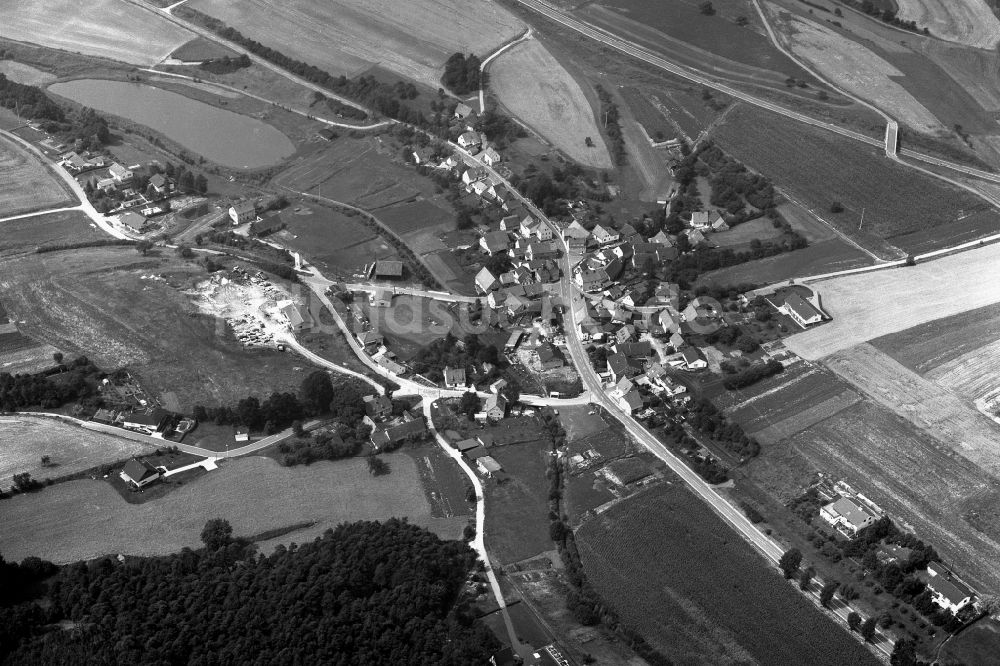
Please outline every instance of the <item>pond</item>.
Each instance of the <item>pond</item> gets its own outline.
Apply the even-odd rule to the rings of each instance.
[[[144,84],[107,80],[82,79],[68,82],[53,84],[47,90],[88,107],[136,122],[159,132],[196,154],[221,165],[238,168],[257,168],[275,165],[295,152],[295,147],[289,139],[275,128],[257,119],[224,110],[179,94]]]

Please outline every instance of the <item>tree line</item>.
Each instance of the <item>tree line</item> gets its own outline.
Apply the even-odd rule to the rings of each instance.
[[[94,365],[84,355],[67,364],[60,364],[53,368],[39,373],[12,375],[6,372],[0,373],[0,410],[7,412],[13,412],[34,407],[45,409],[56,409],[69,403],[96,395],[96,383],[103,375],[102,371]]]
[[[626,164],[626,154],[623,134],[620,124],[618,107],[610,93],[597,83],[594,88],[598,95],[601,107],[600,111],[605,133],[609,139],[611,155],[615,164],[620,166]]]
[[[51,663],[98,664],[107,663],[161,664],[280,663],[443,665],[485,664],[500,644],[490,631],[475,619],[461,593],[476,562],[476,554],[462,541],[443,541],[430,532],[397,519],[341,525],[307,544],[278,547],[271,555],[258,555],[248,540],[234,537],[232,528],[225,520],[210,520],[201,534],[204,547],[160,557],[129,558],[122,564],[111,556],[61,567],[53,576],[51,565],[26,560],[19,565],[0,564],[0,580],[11,579],[11,574],[44,581],[44,589],[0,586],[0,664]],[[52,631],[61,622],[74,628]],[[33,596],[44,604],[24,600],[25,596]]]

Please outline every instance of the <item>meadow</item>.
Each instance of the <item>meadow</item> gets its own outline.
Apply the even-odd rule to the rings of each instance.
[[[517,562],[556,548],[549,534],[548,502],[549,484],[546,473],[549,450],[548,444],[540,440],[508,445],[491,449],[490,453],[503,467],[510,479],[502,484],[488,483],[485,490],[487,532],[486,542],[490,552],[502,565]]]
[[[510,48],[489,64],[490,91],[507,110],[572,159],[586,166],[598,168],[611,168],[613,164],[589,101],[578,83],[541,43],[535,40],[529,40]],[[590,137],[594,145],[589,148],[585,142],[586,137]]]
[[[499,5],[482,0],[417,0],[401,3],[390,0],[336,0],[320,3],[313,0],[294,0],[290,2],[267,0],[233,3],[226,0],[194,0],[192,8],[217,18],[263,44],[336,75],[356,76],[376,65],[437,89],[444,62],[455,51],[487,54],[522,31],[523,24]]]
[[[0,486],[7,487],[13,473],[29,472],[36,480],[68,475],[139,453],[150,451],[155,447],[138,442],[85,429],[53,419],[16,415],[0,419]],[[47,467],[41,464],[42,455],[50,455],[51,463]]]
[[[966,192],[887,160],[880,150],[802,125],[781,121],[777,115],[758,109],[742,106],[733,111],[714,133],[721,147],[751,168],[762,173],[847,235],[878,252],[878,240],[892,240],[910,233],[926,230],[947,233],[949,224],[963,219],[968,213],[988,209],[984,201]],[[982,235],[994,230],[998,217],[993,213],[982,218]],[[843,212],[831,214],[829,206],[838,201],[844,208]]]
[[[803,249],[708,272],[699,276],[697,284],[731,285],[745,283],[764,285],[787,281],[789,279],[822,274],[866,266],[875,263],[870,256],[839,238],[835,238],[815,243]]]
[[[5,137],[0,136],[0,218],[14,216],[41,209],[71,206],[78,202],[63,182],[52,173],[49,166],[15,142]]]
[[[67,354],[83,354],[108,371],[127,365],[153,394],[171,391],[177,394],[181,406],[230,404],[250,393],[262,395],[299,386],[306,363],[282,351],[246,351],[223,323],[199,312],[180,288],[206,274],[199,264],[178,259],[172,253],[142,257],[132,247],[104,247],[26,255],[8,260],[3,299],[12,319],[19,322],[19,330],[38,341],[48,343]],[[165,273],[170,275],[170,282],[148,278]]]
[[[33,251],[37,248],[65,243],[73,243],[103,240],[107,238],[106,234],[95,227],[92,221],[82,211],[64,211],[62,212],[40,214],[0,223],[0,256],[4,256]]]
[[[821,613],[701,502],[680,485],[662,484],[622,502],[587,522],[575,534],[587,577],[605,600],[612,604],[623,621],[643,635],[649,643],[678,663],[745,663],[874,664],[879,663],[867,649]]]
[[[87,4],[87,11],[79,12],[79,3],[69,0],[17,0],[0,5],[0,37],[43,45],[53,48],[103,57],[144,66],[153,65],[166,57],[180,46],[196,37],[193,33],[151,12],[129,3],[118,0],[95,0]]]
[[[286,468],[265,457],[240,458],[224,462],[217,470],[201,475],[155,501],[128,505],[106,481],[83,480],[63,483],[0,503],[0,517],[5,527],[0,537],[0,552],[12,560],[34,555],[60,563],[92,558],[108,553],[143,555],[165,554],[200,545],[200,532],[208,518],[221,517],[232,523],[235,535],[248,536],[310,522],[314,524],[260,544],[263,551],[279,543],[308,541],[343,522],[407,517],[411,523],[427,527],[445,538],[459,538],[468,518],[433,518],[415,464],[409,456],[401,453],[384,457],[392,469],[387,476],[371,477],[364,458],[318,462],[308,466]]]

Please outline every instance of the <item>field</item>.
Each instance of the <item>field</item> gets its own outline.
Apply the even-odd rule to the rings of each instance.
[[[727,151],[751,168],[764,174],[802,203],[815,210],[836,227],[862,244],[888,257],[898,257],[900,252],[883,247],[885,238],[904,250],[908,250],[906,234],[929,230],[946,234],[950,225],[968,215],[989,208],[981,199],[885,159],[881,150],[795,123],[789,123],[766,111],[743,106],[733,111],[715,133],[716,140]],[[996,213],[982,216],[982,234],[993,232],[997,223]],[[829,213],[829,207],[836,200],[846,209],[838,214]]]
[[[504,484],[488,483],[485,488],[486,502],[487,545],[491,554],[502,564],[514,563],[553,549],[554,545],[549,535],[548,500],[549,482],[545,475],[549,453],[547,445],[539,440],[491,448],[490,453],[502,466],[510,478]]]
[[[492,61],[489,67],[490,89],[504,107],[572,159],[584,165],[599,168],[611,168],[613,164],[596,121],[594,111],[580,86],[540,42],[529,40],[511,48]],[[591,137],[595,146],[587,147],[585,137]]]
[[[1000,651],[1000,623],[989,618],[985,618],[963,632],[945,645],[940,655],[940,664],[987,664],[994,660]]]
[[[742,246],[748,246],[753,239],[764,241],[776,239],[783,235],[782,231],[774,227],[769,218],[759,218],[738,225],[727,231],[710,235],[712,244],[726,248],[738,248]]]
[[[55,176],[39,159],[8,138],[0,136],[0,218],[18,215],[40,209],[75,205],[76,201],[62,181]]]
[[[112,553],[143,555],[165,554],[200,545],[199,534],[206,520],[213,517],[227,518],[237,535],[250,536],[314,520],[316,524],[260,545],[263,551],[277,544],[310,540],[342,522],[406,516],[411,523],[430,528],[445,538],[459,538],[467,518],[433,518],[414,461],[404,453],[384,457],[392,469],[388,476],[372,477],[363,458],[333,462],[321,461],[306,467],[283,468],[269,458],[255,457],[227,461],[215,471],[203,475],[158,500],[138,505],[125,503],[107,482],[86,480],[68,482],[0,503],[0,514],[5,528],[0,536],[0,552],[12,560],[34,555],[60,563]]]
[[[488,54],[523,30],[523,24],[499,5],[483,0],[417,0],[401,3],[390,0],[334,0],[322,3],[306,0],[283,2],[264,0],[236,3],[225,0],[196,0],[191,7],[220,19],[244,34],[286,54],[336,74],[353,77],[376,65],[438,89],[443,63],[453,52]]]
[[[745,283],[767,285],[805,276],[822,274],[866,266],[874,263],[870,256],[839,238],[817,242],[803,249],[704,273],[698,279],[698,284],[712,284],[727,285]]]
[[[639,89],[632,87],[626,87],[619,90],[619,93],[624,100],[635,119],[643,128],[647,136],[654,141],[662,141],[678,137],[678,130],[670,118],[666,115]]]
[[[2,60],[0,63],[0,73],[4,74],[9,80],[28,85],[43,86],[55,80],[57,77],[52,74],[13,60]]]
[[[79,3],[72,0],[17,0],[0,5],[0,37],[39,44],[54,48],[114,59],[134,64],[147,66],[157,63],[180,46],[193,38],[194,34],[142,8],[119,0],[95,0],[89,3],[85,12],[80,11]]]
[[[379,209],[375,213],[379,219],[400,236],[445,224],[449,230],[453,225],[454,214],[426,200],[422,200]],[[417,252],[419,248],[412,248]]]
[[[90,219],[81,211],[64,211],[64,212],[41,214],[0,223],[0,256],[4,256],[33,250],[38,247],[60,244],[102,240],[107,238],[105,233],[95,228]]]
[[[623,621],[641,633],[647,641],[678,663],[876,664],[875,658],[856,640],[820,613],[743,541],[729,531],[714,513],[680,486],[663,484],[621,503],[581,526],[576,535],[584,567],[597,591],[616,608]]]
[[[193,39],[174,51],[169,57],[183,61],[194,62],[216,58],[228,57],[236,57],[238,54],[216,42],[200,36]]]
[[[308,363],[280,351],[245,351],[229,330],[211,317],[199,314],[187,296],[166,281],[149,277],[166,273],[178,288],[204,276],[203,267],[174,258],[173,253],[143,258],[132,248],[96,248],[28,255],[8,260],[0,286],[0,299],[23,333],[41,342],[46,342],[68,354],[83,354],[108,371],[127,365],[153,394],[175,392],[183,409],[196,404],[230,404],[250,393],[262,395],[299,386]]]
[[[0,478],[0,486],[7,487],[13,473],[28,472],[36,479],[62,476],[85,470],[98,465],[122,459],[141,452],[150,451],[153,447],[128,439],[120,438],[89,430],[50,419],[22,416],[0,417]],[[41,465],[41,455],[50,455],[52,464],[46,468]]]
[[[302,252],[305,257],[322,269],[357,271],[377,257],[384,258],[395,256],[395,252],[370,229],[364,226],[357,217],[350,217],[324,206],[313,204],[300,206],[299,214],[285,214],[282,219],[287,225],[285,230],[273,234],[273,239],[292,250]]]
[[[878,106],[905,125],[926,133],[933,133],[943,129],[941,122],[936,118],[894,78],[904,76],[895,67],[866,47],[817,22],[775,10],[775,6],[770,4],[771,13],[770,20],[789,49],[798,57],[808,62],[822,75],[839,87]]]
[[[620,121],[627,159],[626,171],[631,169],[638,178],[631,177],[626,173],[619,175],[625,197],[633,196],[641,201],[650,202],[664,201],[668,199],[674,182],[667,164],[668,155],[663,148],[654,148],[649,142],[649,131],[642,128],[633,113],[632,104],[619,104]],[[673,132],[666,136],[672,137],[677,136],[677,132]],[[655,113],[660,113],[652,108]]]
[[[787,338],[784,342],[788,348],[807,359],[817,359],[866,341],[940,319],[1000,302],[1000,292],[993,278],[1000,255],[1000,246],[991,245],[914,266],[835,278],[817,283],[816,288],[821,295],[824,307],[833,318],[831,322]]]
[[[928,28],[931,34],[942,39],[982,49],[993,49],[1000,40],[1000,23],[986,0],[955,0],[945,3],[928,0],[896,0],[898,7],[897,15],[901,20],[915,20],[918,26]]]

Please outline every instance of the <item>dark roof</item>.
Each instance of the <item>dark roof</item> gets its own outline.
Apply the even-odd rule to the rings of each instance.
[[[125,416],[123,420],[126,422],[143,426],[158,427],[168,414],[165,410],[158,408],[146,413],[135,413]]]
[[[373,442],[377,445],[382,445],[401,441],[411,435],[417,435],[426,432],[426,426],[423,419],[417,419],[386,428],[376,428],[371,437]]]
[[[628,366],[627,358],[623,354],[617,353],[607,357],[607,363],[609,370],[616,375],[620,375],[627,372]]]
[[[402,277],[403,273],[403,262],[395,260],[381,260],[376,262],[375,267],[375,276],[398,277]]]
[[[608,470],[614,474],[623,484],[628,484],[646,477],[652,474],[652,470],[643,462],[635,458],[625,458],[625,459],[614,461],[608,465]]]
[[[461,440],[455,443],[454,447],[460,451],[464,452],[474,448],[480,444],[474,439],[467,439]]]
[[[651,344],[648,340],[645,340],[633,343],[621,343],[617,345],[618,352],[628,357],[648,357],[652,355],[652,348]]]
[[[929,577],[927,584],[933,591],[944,597],[951,603],[956,605],[973,595],[972,591],[962,583],[951,578],[952,574],[950,571],[932,562],[928,567],[929,571],[933,568],[938,574]]]
[[[160,472],[146,461],[142,460],[132,459],[127,462],[123,468],[122,472],[137,484],[146,479],[152,476],[159,476]]]

